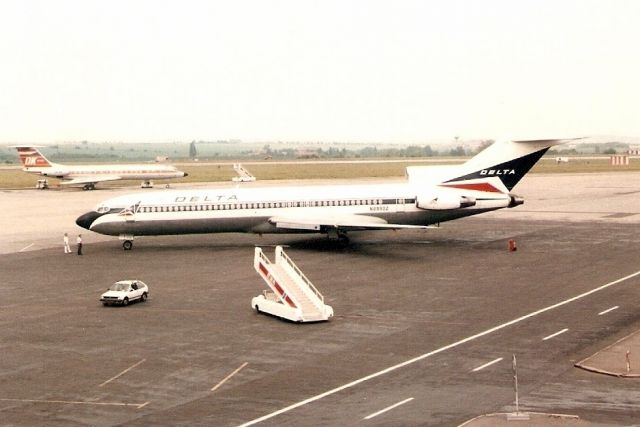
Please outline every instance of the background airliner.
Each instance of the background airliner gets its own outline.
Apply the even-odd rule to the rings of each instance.
[[[73,186],[81,186],[86,190],[93,190],[98,182],[121,180],[143,180],[143,187],[151,187],[151,180],[177,178],[188,176],[171,165],[159,164],[119,164],[97,165],[64,165],[51,162],[44,157],[35,146],[14,146],[17,151],[25,172],[36,174],[49,178],[58,178],[63,180],[62,185]]]
[[[568,140],[497,141],[464,164],[451,166],[423,166],[407,167],[407,180],[401,183],[349,185],[180,190],[151,194],[138,193],[114,198],[101,203],[92,211],[82,215],[75,222],[80,226],[100,234],[120,236],[125,250],[131,249],[133,238],[139,236],[230,232],[269,233],[322,233],[344,239],[347,232],[360,230],[423,229],[433,224],[503,208],[519,206],[524,199],[511,193],[512,189],[550,147]]]

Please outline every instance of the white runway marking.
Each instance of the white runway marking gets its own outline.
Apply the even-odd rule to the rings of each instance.
[[[110,406],[122,406],[126,407],[130,406],[135,407],[139,409],[149,404],[149,401],[141,404],[135,403],[128,403],[106,402],[95,402],[75,401],[53,400],[22,399],[0,398],[0,401],[35,403],[62,404],[78,404],[87,405]]]
[[[236,374],[248,364],[248,362],[244,362],[243,364],[231,373],[221,381],[212,388],[211,387],[211,391],[214,391],[221,386],[233,376]]]
[[[548,340],[564,333],[568,331],[570,329],[566,328],[565,328],[553,334],[547,336],[542,339],[544,341]]]
[[[19,250],[19,252],[22,252],[28,249],[33,246],[34,246],[34,243],[31,244]]]
[[[423,360],[461,345],[518,323],[543,313],[565,305],[640,275],[640,271],[631,274],[555,304],[533,312],[507,322],[453,343],[377,372],[309,398],[240,425],[240,427],[249,426],[266,420],[334,394],[396,370]]]
[[[368,420],[382,414],[391,410],[395,408],[411,401],[415,398],[411,397],[388,407],[383,409],[368,416],[363,419]]]
[[[499,362],[503,360],[503,358],[501,357],[478,367],[472,370],[472,372],[476,372],[481,370],[494,364]]]
[[[619,308],[619,306],[616,306],[612,307],[597,314],[600,316],[606,314]]]
[[[131,366],[115,376],[111,378],[99,385],[99,387],[101,387],[118,378],[137,366],[146,361],[146,359],[142,359],[142,360]]]

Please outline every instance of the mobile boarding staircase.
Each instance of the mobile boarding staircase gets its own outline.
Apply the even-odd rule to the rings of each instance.
[[[247,182],[256,181],[256,178],[245,168],[240,164],[235,164],[234,163],[233,168],[236,172],[238,176],[232,178],[232,181],[237,182]]]
[[[281,246],[277,246],[275,252],[275,263],[271,263],[260,247],[255,247],[254,268],[265,281],[271,290],[266,290],[260,295],[252,299],[251,307],[258,312],[264,312],[296,322],[310,322],[325,321],[333,316],[333,310],[331,306],[324,304],[324,297],[284,252]]]

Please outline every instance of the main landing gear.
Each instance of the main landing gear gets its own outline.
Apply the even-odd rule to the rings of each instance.
[[[333,229],[329,229],[327,233],[327,237],[331,240],[337,241],[339,245],[343,246],[347,246],[348,245],[350,241],[346,231],[340,229],[332,228]]]
[[[87,191],[94,190],[95,190],[95,184],[93,183],[88,183],[83,186],[83,190]]]
[[[346,233],[347,232],[339,232],[338,235],[338,243],[342,246],[347,246],[350,242],[350,240]]]

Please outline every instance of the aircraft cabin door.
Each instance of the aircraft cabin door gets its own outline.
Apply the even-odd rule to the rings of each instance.
[[[405,212],[405,199],[403,198],[399,198],[401,199],[396,199],[396,212],[402,213]]]
[[[123,213],[125,217],[125,221],[128,222],[135,222],[135,216],[138,211],[140,204],[140,202],[137,203],[124,210]]]

